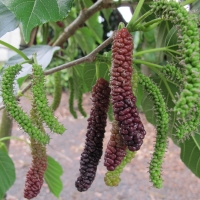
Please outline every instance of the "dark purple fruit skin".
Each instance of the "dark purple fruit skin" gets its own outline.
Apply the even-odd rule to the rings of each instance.
[[[104,159],[104,166],[106,166],[107,170],[110,171],[114,171],[117,166],[119,165],[125,156],[126,155],[126,151],[127,147],[124,142],[120,133],[119,134],[119,129],[116,121],[113,121],[112,126],[110,139],[107,146]]]
[[[93,87],[92,94],[92,107],[90,112],[90,116],[88,119],[88,123],[86,137],[85,145],[83,153],[81,154],[80,167],[79,172],[80,170],[80,175],[75,183],[75,185],[78,191],[82,192],[88,190],[88,189],[91,185],[95,177],[98,164],[100,159],[102,155],[103,147],[103,141],[105,130],[107,117],[107,113],[109,104],[109,98],[111,89],[109,87],[109,83],[105,80],[101,78],[99,78]]]
[[[125,143],[130,151],[135,151],[139,150],[143,142],[146,133],[137,111],[136,102],[136,98],[133,93],[132,90],[131,77],[132,79],[132,59],[133,43],[131,35],[126,28],[124,28],[115,32],[113,40],[112,53],[112,57],[111,78],[110,82],[111,86],[111,91],[113,110],[115,119],[118,123],[119,129],[123,139]]]

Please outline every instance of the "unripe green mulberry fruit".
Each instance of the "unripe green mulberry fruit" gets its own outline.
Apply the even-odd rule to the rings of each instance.
[[[120,165],[117,166],[114,171],[110,171],[105,174],[104,180],[106,185],[109,186],[118,186],[121,180],[120,178],[120,174],[121,174],[124,168],[127,164],[131,162],[131,161],[134,157],[136,153],[137,152],[132,152],[127,149],[126,151],[126,155],[120,164]]]
[[[41,66],[36,64],[33,64],[33,72],[32,89],[33,97],[36,107],[37,110],[41,119],[45,122],[52,132],[60,134],[64,133],[65,129],[65,127],[59,123],[57,119],[54,117],[52,109],[49,107],[47,98],[46,97],[44,85],[44,74]]]
[[[10,115],[22,128],[25,132],[29,134],[29,136],[33,138],[39,142],[45,144],[49,143],[49,136],[42,132],[37,128],[35,127],[29,118],[29,117],[18,105],[18,103],[15,96],[14,95],[14,86],[13,88],[15,78],[17,74],[23,68],[19,65],[14,65],[16,66],[11,66],[5,69],[2,80],[2,84],[1,86],[2,90],[2,94],[3,102],[5,106],[7,111]]]

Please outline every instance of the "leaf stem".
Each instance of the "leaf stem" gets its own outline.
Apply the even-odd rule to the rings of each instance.
[[[172,99],[174,100],[175,98],[167,82],[165,77],[161,74],[157,68],[162,68],[164,67],[153,63],[152,63],[142,60],[136,60],[138,59],[134,60],[134,63],[137,64],[143,64],[150,67],[154,72],[156,72],[161,79],[164,83]]]
[[[131,19],[127,25],[127,27],[128,31],[132,23],[133,24],[134,24],[134,23],[138,17],[139,14],[141,10],[142,6],[144,2],[144,0],[139,0],[139,2],[137,6]],[[132,25],[133,26],[135,25]]]
[[[156,18],[158,19],[155,19],[145,23],[137,25],[135,28],[136,29],[138,29],[139,31],[140,27],[147,27],[154,24],[159,23],[163,21],[164,20],[160,18]]]
[[[192,3],[196,1],[197,0],[187,0],[183,2],[182,1],[181,5],[184,6]]]
[[[133,63],[134,61],[134,64],[143,64],[153,68],[158,68],[162,69],[163,67],[163,66],[156,64],[146,61],[137,59],[134,59]]]
[[[10,136],[6,137],[0,138],[0,142],[7,140],[13,139],[14,140],[18,140],[24,142],[29,145],[30,145],[27,141],[18,137],[14,136]]]
[[[180,53],[174,50],[170,49],[167,47],[160,47],[162,48],[158,48],[150,49],[138,52],[133,54],[134,57],[144,55],[142,54],[148,53],[160,51],[164,51],[171,52],[176,54],[181,55]]]
[[[129,21],[129,25],[128,23],[127,28],[130,32],[136,31],[135,30],[136,25],[140,23],[142,21],[147,17],[152,14],[152,10],[150,10],[143,15],[131,25]]]
[[[1,44],[14,51],[23,58],[25,59],[23,60],[30,60],[23,52],[11,45],[1,40],[0,39],[0,44]]]

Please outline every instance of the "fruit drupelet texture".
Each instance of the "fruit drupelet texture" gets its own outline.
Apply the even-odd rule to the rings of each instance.
[[[112,124],[111,134],[110,139],[107,146],[104,159],[104,166],[106,166],[108,171],[113,171],[121,162],[125,156],[126,155],[126,151],[127,147],[124,142],[119,132],[119,129],[116,121],[113,121]]]
[[[90,116],[88,119],[88,123],[86,137],[85,145],[83,153],[81,154],[80,167],[79,172],[80,170],[80,175],[75,183],[75,185],[78,191],[82,192],[88,190],[88,189],[91,185],[95,177],[98,164],[100,159],[102,155],[103,145],[103,141],[105,130],[107,117],[107,113],[109,104],[109,100],[110,92],[109,83],[105,80],[101,78],[99,78],[93,87],[92,94],[92,107],[90,112]]]
[[[47,162],[46,147],[35,140],[33,139],[31,139],[32,158],[32,165],[28,172],[27,172],[25,185],[24,194],[24,198],[31,199],[35,197],[39,194],[44,181],[43,179],[44,173],[47,167]]]
[[[132,76],[132,57],[133,43],[131,35],[125,27],[115,33],[113,40],[112,53],[112,59],[111,78],[110,82],[111,86],[111,92],[113,108],[114,115],[115,119],[118,123],[119,129],[123,139],[125,143],[128,147],[130,151],[135,151],[139,150],[143,142],[146,133],[143,125],[141,121],[137,110],[136,103],[136,98],[132,91],[132,86],[131,82]]]

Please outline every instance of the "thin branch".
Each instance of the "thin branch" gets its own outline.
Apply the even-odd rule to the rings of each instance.
[[[131,6],[135,3],[139,3],[138,2],[137,0],[124,1],[118,2],[112,2],[103,0],[99,0],[87,9],[82,10],[77,18],[68,26],[64,29],[64,31],[58,38],[54,43],[53,46],[60,46],[65,42],[67,41],[69,37],[73,35],[76,31],[84,25],[85,21],[86,21],[93,15],[97,12],[103,9],[110,8],[115,8],[123,6]]]
[[[110,37],[106,40],[94,50],[89,54],[84,57],[78,59],[64,64],[56,67],[52,69],[45,71],[44,74],[47,75],[54,73],[58,71],[60,71],[64,69],[72,67],[82,63],[89,62],[93,62],[95,59],[96,54],[97,54],[112,42],[113,38],[112,36]],[[16,97],[16,99],[20,99],[18,98],[20,97],[22,93],[23,95],[30,87],[31,89],[31,83],[30,83],[21,91],[20,95]],[[3,104],[1,107],[0,105],[0,110],[6,107]]]
[[[53,73],[64,69],[69,68],[76,65],[87,62],[93,62],[95,59],[96,54],[98,53],[108,45],[111,43],[113,39],[112,36],[110,37],[106,40],[94,50],[89,54],[84,57],[78,59],[64,64],[52,69],[48,70],[43,73],[46,75],[48,75]]]

